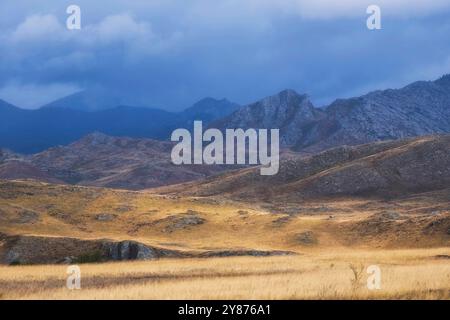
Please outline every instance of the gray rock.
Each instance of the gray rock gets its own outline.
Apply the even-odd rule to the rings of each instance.
[[[33,211],[27,210],[22,210],[24,211],[20,211],[18,215],[18,218],[13,221],[13,223],[22,224],[32,224],[38,221],[40,216],[39,213]]]
[[[16,251],[13,248],[6,253],[5,260],[6,264],[12,264],[20,262],[20,253]]]
[[[69,265],[73,263],[76,259],[76,257],[70,256],[69,257],[65,257],[61,262],[61,264],[64,264]]]
[[[206,221],[204,218],[200,217],[198,213],[189,209],[186,213],[179,214],[175,214],[162,219],[156,221],[155,224],[157,226],[161,226],[164,232],[170,233],[176,231],[180,229],[184,229],[204,224]]]
[[[170,255],[172,252],[167,251],[167,252],[161,249],[156,249],[137,242],[131,241],[124,241],[120,242],[105,242],[103,246],[105,254],[108,260],[120,261],[125,260],[147,260],[156,259],[162,256]]]
[[[300,233],[295,236],[296,242],[303,245],[312,245],[317,244],[318,241],[317,240],[313,232],[311,231],[306,231],[301,233]]]
[[[137,252],[136,259],[139,260],[148,260],[155,259],[158,257],[156,252],[153,249],[146,246],[142,244],[138,244],[137,247]]]
[[[402,219],[402,216],[398,213],[394,211],[389,211],[382,213],[380,216],[380,218],[388,220],[398,220]]]
[[[108,222],[114,220],[116,217],[116,215],[114,214],[103,213],[101,214],[96,215],[95,219],[99,221]]]

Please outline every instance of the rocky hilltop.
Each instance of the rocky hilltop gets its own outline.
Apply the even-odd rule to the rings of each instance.
[[[279,128],[281,143],[296,150],[315,152],[342,145],[356,145],[370,142],[403,138],[450,132],[450,74],[435,81],[422,81],[411,84],[401,89],[377,91],[358,97],[347,99],[339,99],[324,109],[315,108],[306,95],[301,95],[292,90],[286,90],[257,102],[243,107],[229,116],[210,125],[223,129],[228,128]]]
[[[300,201],[306,198],[311,198],[337,196],[370,196],[393,197],[406,194],[450,188],[450,135],[436,135],[418,138],[374,143],[352,147],[347,146],[331,149],[315,155],[302,158],[294,158],[281,161],[279,174],[272,176],[260,176],[258,168],[251,168],[229,173],[202,181],[166,188],[163,192],[200,196],[208,196],[223,195],[242,200],[252,201],[256,199],[261,200],[276,201],[282,199],[289,201]]]
[[[307,95],[301,95],[293,90],[285,90],[275,95],[265,98],[257,102],[241,108],[227,117],[212,123],[210,127],[215,127],[220,129],[253,128],[257,129],[262,128],[272,129],[270,128],[280,129],[280,142],[284,145],[294,145],[303,139],[305,129],[321,119],[325,116],[324,112],[314,107]]]
[[[297,141],[296,149],[304,149],[321,150],[343,144],[354,145],[375,141],[420,136],[436,133],[450,133],[450,74],[436,81],[430,82],[423,81],[414,83],[398,90],[392,90],[376,91],[357,98],[337,100],[326,109],[326,116],[309,129],[305,139]]]
[[[30,158],[31,163],[52,176],[71,184],[120,188],[135,190],[199,179],[224,170],[225,166],[177,166],[171,163],[170,155],[173,146],[172,142],[166,142],[149,139],[137,139],[122,137],[112,137],[99,133],[93,133],[68,146],[56,147],[35,155]]]
[[[177,166],[172,164],[170,157],[173,144],[170,142],[166,142],[149,139],[138,139],[122,137],[113,137],[98,133],[93,133],[67,146],[54,147],[40,153],[28,156],[14,156],[14,160],[0,161],[0,179],[22,179],[29,178],[47,182],[76,184],[90,186],[118,188],[136,190],[200,179],[225,170],[225,166]],[[13,153],[9,153],[8,158],[13,157]]]

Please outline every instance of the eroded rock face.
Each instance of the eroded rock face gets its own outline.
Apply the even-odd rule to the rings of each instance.
[[[76,263],[131,260],[148,260],[157,259],[163,257],[180,257],[184,254],[176,251],[148,246],[138,242],[132,241],[124,241],[118,242],[110,240],[84,240],[69,238],[58,238],[27,236],[9,236],[3,235],[0,240],[0,263],[11,264],[38,264],[61,263]]]
[[[57,238],[29,236],[12,236],[2,235],[2,254],[0,257],[0,262],[8,264],[32,264],[59,263],[69,256],[80,257],[90,254],[94,252],[98,252],[99,248],[98,242],[67,238]]]
[[[152,260],[162,258],[181,258],[196,257],[201,258],[218,257],[241,256],[266,256],[289,255],[296,253],[287,251],[267,251],[247,249],[241,250],[224,250],[197,252],[185,252],[149,246],[135,241],[115,241],[103,239],[101,240],[83,240],[71,238],[60,238],[29,236],[11,236],[0,233],[0,264],[66,264],[93,263],[111,261]]]
[[[147,260],[156,259],[160,257],[160,251],[137,242],[131,241],[124,241],[120,242],[107,242],[103,244],[104,249],[107,256],[109,258],[116,261],[121,260]]]

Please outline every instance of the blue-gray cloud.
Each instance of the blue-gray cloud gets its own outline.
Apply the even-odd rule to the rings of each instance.
[[[134,1],[115,0],[107,1],[21,1],[0,3],[0,97],[26,107],[33,107],[78,90],[102,86],[115,94],[120,93],[129,104],[161,107],[169,109],[182,108],[205,96],[226,97],[243,104],[285,88],[292,88],[310,94],[317,104],[324,104],[335,98],[360,94],[373,89],[399,86],[418,79],[432,79],[450,71],[450,3],[446,0],[429,1],[383,0],[377,1],[344,0],[339,2],[328,0],[286,0],[282,1],[256,0],[204,0],[178,1],[174,0]],[[382,9],[382,31],[369,31],[366,27],[366,7],[376,1]],[[82,30],[69,31],[65,28],[66,6],[77,3],[82,9]]]

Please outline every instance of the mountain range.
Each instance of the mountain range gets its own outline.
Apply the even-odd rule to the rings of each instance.
[[[243,107],[225,118],[214,121],[210,126],[223,129],[228,128],[279,128],[281,144],[297,150],[315,152],[341,145],[356,145],[370,142],[420,136],[429,134],[450,132],[450,74],[435,81],[419,81],[400,89],[392,90],[376,91],[362,96],[348,99],[338,99],[323,109],[315,108],[309,99],[307,95],[301,95],[292,90],[286,90],[257,102]]]
[[[70,108],[66,106],[67,101],[59,106],[57,102],[51,105],[35,110],[24,110],[0,100],[0,148],[6,148],[20,153],[29,154],[39,152],[58,145],[66,145],[77,140],[86,135],[95,132],[101,132],[108,135],[149,138],[163,140],[167,140],[174,129],[179,128],[189,127],[193,120],[201,120],[207,123],[234,110],[239,106],[227,100],[217,100],[208,98],[203,100],[182,112],[170,112],[159,109],[154,109],[141,107],[121,106],[103,110],[93,111],[89,109],[78,110],[78,107]],[[200,112],[201,107],[205,110]]]
[[[419,81],[400,89],[391,89],[372,92],[362,96],[346,99],[338,99],[325,108],[316,108],[306,94],[299,94],[293,90],[287,90],[242,107],[225,99],[220,100],[205,98],[184,111],[175,113],[158,109],[124,106],[104,109],[98,100],[90,107],[86,96],[76,94],[36,110],[25,110],[17,108],[0,100],[0,147],[23,153],[35,153],[59,145],[67,145],[92,132],[101,132],[108,135],[167,140],[175,128],[191,128],[193,120],[201,120],[210,127],[223,129],[230,128],[279,128],[282,146],[298,151],[311,153],[342,145],[355,145],[371,142],[450,132],[450,75],[446,75],[435,81]]]

